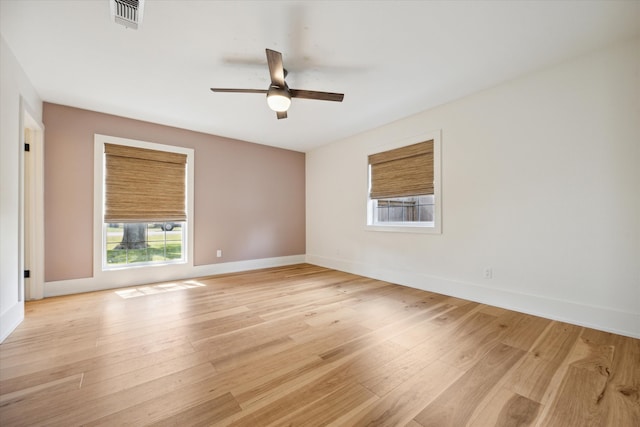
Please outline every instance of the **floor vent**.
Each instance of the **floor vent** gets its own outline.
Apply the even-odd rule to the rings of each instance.
[[[110,0],[111,15],[116,23],[123,25],[127,28],[138,29],[138,27],[142,21],[144,0]]]

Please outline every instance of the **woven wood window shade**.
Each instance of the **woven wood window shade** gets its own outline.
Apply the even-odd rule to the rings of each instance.
[[[374,154],[368,158],[371,169],[371,184],[370,199],[377,199],[434,194],[434,141],[430,140],[392,150]]]
[[[187,155],[106,143],[105,148],[105,222],[161,222],[186,220],[185,195],[185,175]]]

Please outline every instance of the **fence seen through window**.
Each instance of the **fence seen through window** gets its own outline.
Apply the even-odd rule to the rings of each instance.
[[[430,222],[434,220],[434,200],[433,195],[401,197],[386,199],[380,199],[375,201],[375,214],[374,223],[399,223]]]

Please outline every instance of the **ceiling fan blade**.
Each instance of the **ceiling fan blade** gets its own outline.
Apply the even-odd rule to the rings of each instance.
[[[291,97],[307,99],[321,100],[330,101],[343,102],[344,94],[339,93],[335,93],[315,91],[304,90],[294,89],[289,89]]]
[[[269,91],[265,90],[259,89],[240,89],[220,88],[210,88],[212,92],[217,92],[238,93],[258,93],[265,94]]]
[[[276,112],[278,120],[279,119],[283,119],[287,118],[287,112],[285,111],[281,112]]]
[[[281,88],[285,88],[285,73],[283,65],[282,57],[282,53],[270,49],[266,49],[266,53],[269,70],[272,84],[277,86]]]

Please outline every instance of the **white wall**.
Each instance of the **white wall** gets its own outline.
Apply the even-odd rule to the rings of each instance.
[[[538,72],[362,134],[336,142],[307,153],[307,262],[429,290],[640,338],[640,38]],[[441,235],[395,233],[365,231],[366,195],[366,154],[374,147],[437,129],[442,130],[443,231]],[[493,267],[493,279],[483,279],[484,267]]]
[[[22,105],[30,111],[36,121],[42,122],[42,102],[29,81],[4,39],[0,37],[0,343],[24,319],[24,306],[19,290],[23,285],[20,251],[22,246],[20,226],[21,178],[21,146],[22,142],[21,117]]]

